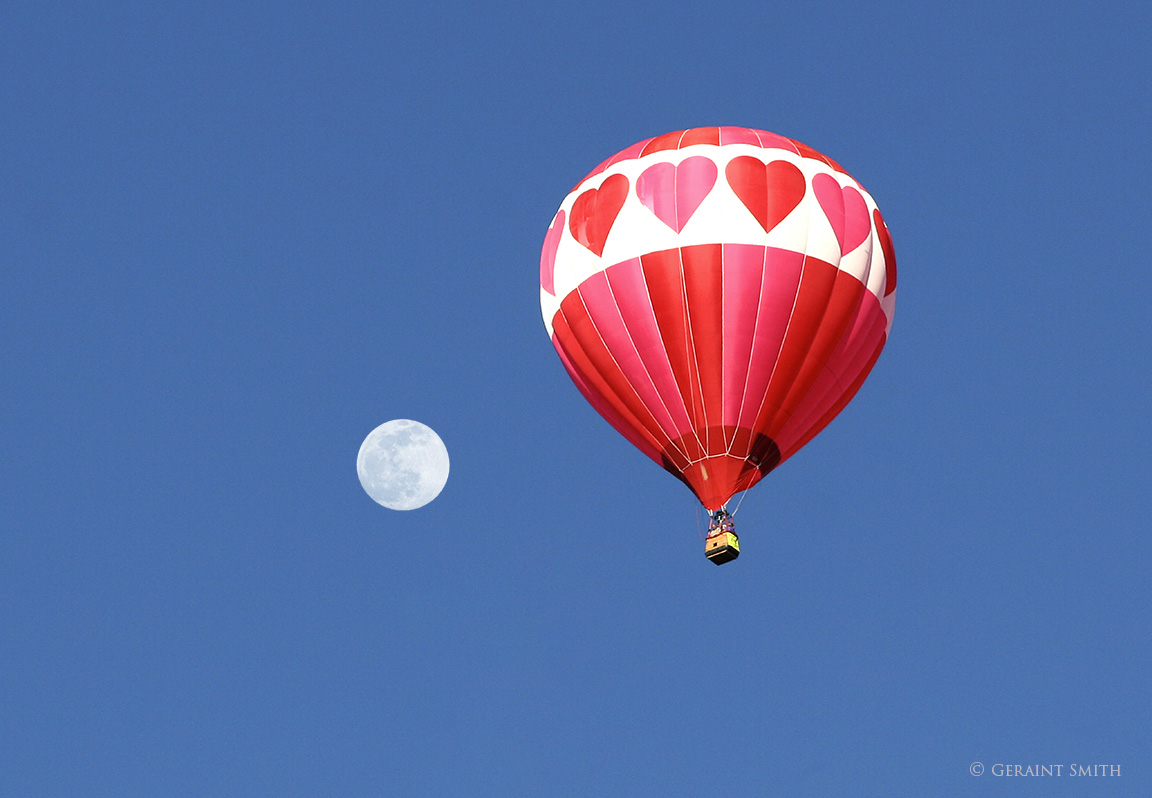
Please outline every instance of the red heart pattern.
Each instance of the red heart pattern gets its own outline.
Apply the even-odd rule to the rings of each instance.
[[[841,187],[837,180],[829,174],[821,173],[813,177],[813,191],[821,207],[831,224],[843,255],[855,250],[871,233],[871,223],[866,203],[859,191],[850,186]]]
[[[540,280],[542,288],[550,294],[555,295],[554,278],[554,270],[556,253],[559,245],[564,226],[565,215],[564,210],[559,210],[546,234],[542,248],[540,260]]]
[[[798,167],[788,161],[778,160],[766,163],[753,156],[738,156],[730,161],[725,170],[726,179],[736,195],[761,225],[767,234],[798,206],[805,194],[806,184],[803,174]]]
[[[711,159],[703,156],[691,156],[677,164],[662,162],[649,167],[637,179],[635,192],[642,203],[669,227],[679,233],[714,186],[718,175],[717,166]]]
[[[628,194],[629,184],[627,177],[621,174],[614,174],[605,179],[598,189],[591,189],[582,193],[573,203],[569,220],[569,228],[572,235],[578,242],[598,256],[602,256],[607,237]]]
[[[885,260],[886,268],[886,275],[885,298],[895,291],[897,279],[896,261],[892,242],[889,231],[878,208],[873,211],[873,218]]]

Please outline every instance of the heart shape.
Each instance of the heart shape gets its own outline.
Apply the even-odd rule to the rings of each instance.
[[[830,222],[839,244],[842,255],[855,250],[871,233],[871,222],[866,203],[859,191],[850,186],[841,187],[834,177],[826,173],[820,173],[813,177],[813,190],[819,204]]]
[[[560,240],[564,227],[565,214],[563,210],[559,210],[546,234],[542,248],[540,260],[540,277],[541,287],[550,294],[555,295],[554,280],[554,273],[555,259]]]
[[[754,156],[738,156],[730,161],[725,170],[726,179],[736,195],[768,233],[799,205],[806,191],[805,178],[799,168],[790,162],[782,160],[772,161],[766,164]]]
[[[896,263],[893,245],[889,231],[878,208],[873,211],[873,219],[884,257],[886,266],[886,278],[885,297],[894,292],[897,280]]]
[[[641,202],[669,227],[679,233],[715,184],[718,172],[715,163],[705,156],[692,156],[675,165],[669,162],[657,163],[644,171],[636,181],[636,193]]]
[[[628,194],[629,184],[627,177],[616,173],[604,180],[599,189],[591,189],[582,193],[574,202],[571,208],[569,220],[569,229],[574,238],[582,245],[598,256],[602,256],[607,236]]]

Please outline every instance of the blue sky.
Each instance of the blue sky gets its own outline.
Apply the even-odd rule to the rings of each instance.
[[[809,795],[1152,794],[1152,523],[1148,258],[1152,15],[1130,3],[764,4],[701,4],[6,4],[0,15],[0,278],[4,287],[0,607],[0,792],[6,795]],[[697,125],[748,125],[799,139],[841,162],[875,197],[893,234],[901,275],[890,343],[858,397],[818,438],[749,493],[739,512],[742,559],[718,569],[704,559],[692,494],[614,433],[572,387],[542,328],[537,285],[540,242],[560,200],[599,161],[642,138]],[[363,494],[353,462],[364,435],[389,418],[414,418],[438,430],[452,457],[451,479],[436,502],[408,514],[384,509]],[[1064,777],[999,778],[994,764],[1058,764]],[[1070,763],[1119,765],[1120,778],[1069,778]]]

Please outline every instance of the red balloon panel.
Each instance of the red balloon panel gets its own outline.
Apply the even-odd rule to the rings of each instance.
[[[878,301],[860,282],[826,262],[789,251],[751,245],[704,245],[657,252],[617,264],[589,278],[563,300],[555,320],[553,341],[575,383],[599,412],[646,454],[685,481],[707,508],[718,509],[736,492],[749,488],[825,426],[859,387],[884,343],[886,319]]]

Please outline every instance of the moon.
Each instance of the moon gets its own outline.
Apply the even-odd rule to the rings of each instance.
[[[419,422],[406,419],[395,419],[378,426],[363,441],[357,457],[357,472],[362,486],[369,496],[379,504],[394,510],[411,510],[424,506],[437,497],[445,485],[449,474],[449,457],[446,447],[434,430]]]

